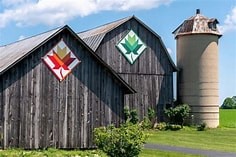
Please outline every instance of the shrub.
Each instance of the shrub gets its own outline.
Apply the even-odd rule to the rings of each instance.
[[[151,121],[155,120],[156,116],[155,110],[151,108],[148,108],[148,117],[150,121]]]
[[[175,131],[182,129],[182,126],[180,125],[173,124],[169,124],[167,125],[166,126],[166,130],[170,130]]]
[[[154,125],[156,121],[156,114],[154,109],[150,108],[148,108],[148,115],[144,117],[143,122],[142,120],[141,124],[144,129],[149,129],[154,128]]]
[[[128,122],[130,122],[134,124],[137,124],[139,121],[138,115],[136,110],[135,109],[131,110],[126,106],[124,109],[125,120]]]
[[[145,129],[151,129],[152,128],[152,124],[148,117],[145,116],[142,122],[141,123],[142,128]]]
[[[165,113],[169,120],[170,125],[171,124],[174,124],[181,125],[182,128],[183,126],[184,121],[189,115],[190,109],[189,105],[185,104],[181,104],[183,105],[179,105],[175,107],[176,108],[170,107],[170,108],[165,110]]]
[[[154,109],[150,108],[148,108],[148,118],[151,124],[151,128],[153,128],[156,121],[156,113]]]
[[[165,124],[167,123],[163,122],[161,123],[157,123],[155,127],[153,128],[160,130],[161,131],[166,130],[167,125]]]
[[[147,137],[144,133],[142,129],[138,124],[134,124],[130,123],[126,123],[121,125],[120,128],[117,128],[112,125],[107,127],[103,127],[97,128],[94,131],[95,143],[99,149],[100,149],[105,152],[108,156],[113,157],[134,157],[138,156],[140,152]]]
[[[204,131],[205,130],[207,126],[206,123],[201,123],[201,124],[197,126],[197,131]]]

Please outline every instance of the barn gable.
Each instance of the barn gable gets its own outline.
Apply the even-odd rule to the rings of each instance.
[[[149,107],[156,109],[158,113],[159,119],[163,120],[163,110],[167,104],[171,104],[173,100],[173,72],[177,71],[176,67],[168,53],[166,48],[159,35],[146,25],[140,20],[134,16],[132,16],[117,21],[100,26],[90,30],[79,33],[78,34],[92,49],[128,83],[138,92],[131,96],[126,96],[125,100],[125,104],[133,108],[137,109],[140,115],[140,119],[144,117]],[[127,36],[130,31],[133,31],[142,42],[147,46],[136,60],[135,62],[130,63],[124,55],[125,54],[120,53],[121,49],[117,48],[118,44]]]
[[[6,148],[13,147],[19,147],[29,149],[52,147],[63,148],[89,148],[93,147],[93,128],[110,124],[112,123],[118,125],[123,121],[124,95],[136,92],[102,60],[67,26],[65,26],[6,46],[0,47],[0,58],[6,65],[1,64],[0,83],[0,132],[1,136],[0,142],[0,147]],[[62,39],[74,54],[81,61],[61,83],[52,73],[46,65],[42,62],[42,58]],[[7,58],[8,54],[12,58]]]
[[[1,59],[0,66],[0,75],[5,71],[9,69],[10,67],[14,66],[14,64],[22,60],[23,58],[36,49],[42,44],[46,42],[48,41],[46,40],[51,39],[48,37],[53,37],[53,35],[59,32],[62,28],[59,28],[52,30],[26,39],[13,43],[8,45],[0,46],[0,61]]]
[[[176,66],[172,60],[162,40],[160,36],[148,26],[140,20],[135,16],[130,16],[107,24],[97,27],[93,29],[88,30],[78,33],[78,36],[95,52],[96,52],[98,48],[102,43],[102,42],[106,36],[106,35],[108,36],[110,32],[115,31],[116,28],[121,27],[129,27],[125,29],[129,29],[128,30],[133,29],[135,29],[130,27],[132,27],[130,23],[127,24],[130,26],[123,26],[128,23],[126,22],[136,21],[138,25],[140,25],[143,27],[148,31],[154,35],[154,38],[157,38],[159,41],[161,45],[164,50],[165,55],[167,56],[170,63],[175,72],[176,70],[177,72],[177,68]],[[142,34],[141,32],[140,34]]]

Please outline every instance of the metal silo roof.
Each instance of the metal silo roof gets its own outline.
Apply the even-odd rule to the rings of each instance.
[[[205,15],[200,14],[200,10],[198,8],[196,14],[196,15],[193,16],[186,20],[178,27],[173,31],[173,33],[175,36],[176,37],[180,35],[198,34],[216,34],[214,35],[222,36],[221,35],[216,25],[219,23],[217,19],[213,18],[209,18],[204,16]]]

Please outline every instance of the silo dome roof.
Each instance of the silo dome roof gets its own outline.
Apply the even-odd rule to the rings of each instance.
[[[222,36],[221,35],[217,27],[218,22],[219,23],[217,19],[213,18],[209,18],[204,16],[201,14],[199,9],[197,9],[196,13],[197,14],[193,16],[186,20],[178,27],[173,31],[173,33],[175,36],[176,37],[180,35],[200,34],[214,34],[220,36]]]

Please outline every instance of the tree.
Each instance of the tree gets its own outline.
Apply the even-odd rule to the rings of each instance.
[[[236,96],[231,97],[233,98],[228,97],[225,99],[221,107],[223,109],[236,109]]]
[[[236,96],[233,96],[232,98],[236,103]]]

